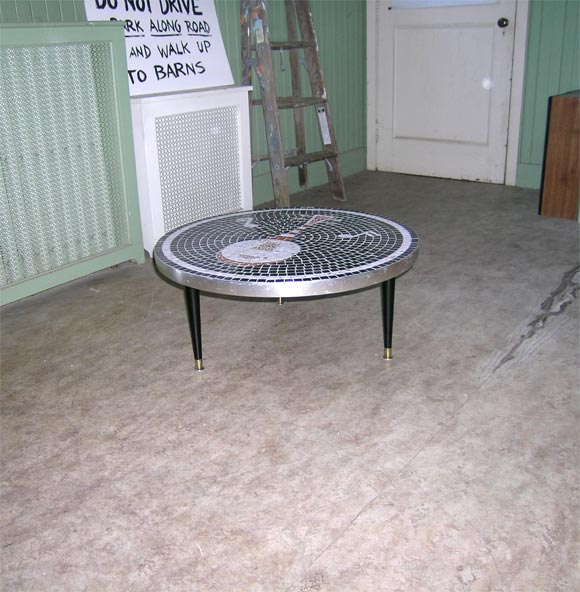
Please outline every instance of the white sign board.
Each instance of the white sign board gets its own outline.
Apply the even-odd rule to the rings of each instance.
[[[130,94],[132,96],[232,85],[233,79],[225,51],[213,0],[85,0],[86,16],[88,21],[113,20],[124,20]]]

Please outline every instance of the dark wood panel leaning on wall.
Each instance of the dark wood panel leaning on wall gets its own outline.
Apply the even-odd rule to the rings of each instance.
[[[550,97],[549,106],[548,126],[541,188],[539,213],[543,215],[578,220],[578,213],[580,186],[580,91],[574,91],[564,94]]]

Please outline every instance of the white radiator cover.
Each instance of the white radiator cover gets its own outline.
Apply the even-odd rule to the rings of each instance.
[[[252,208],[252,190],[249,112],[249,87],[235,86],[181,93],[153,95],[131,99],[131,103],[141,219],[144,247],[151,254],[157,240],[167,232],[183,224],[209,216]]]

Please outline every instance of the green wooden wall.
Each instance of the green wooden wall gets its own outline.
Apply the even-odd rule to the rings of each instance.
[[[53,22],[57,23],[62,22],[81,22],[86,20],[84,6],[82,0],[0,0],[0,23],[34,23]]]
[[[343,175],[347,176],[366,169],[366,0],[311,0],[315,25],[330,105],[340,152]],[[0,0],[0,22],[76,22],[86,20],[83,1],[79,0]],[[239,0],[214,0],[229,61],[236,83],[240,82],[240,29]],[[268,165],[265,161],[254,168],[254,203],[258,204],[272,199],[271,179]],[[266,0],[273,39],[284,39],[285,18],[282,0]],[[255,107],[252,128],[255,153],[267,153],[260,109]],[[289,65],[286,57],[280,65],[280,57],[276,56],[280,94],[289,93]],[[324,163],[317,163],[309,167],[310,186],[327,183]],[[307,122],[307,138],[309,149],[318,149],[318,134],[313,111]],[[289,139],[287,148],[292,148],[294,139],[290,111],[282,114],[283,136]],[[289,173],[291,191],[299,190],[296,171],[292,169]]]
[[[548,102],[548,97],[580,88],[580,0],[531,0],[528,27],[528,35],[522,122],[517,179],[517,185],[535,188],[540,188],[546,130]]]
[[[580,88],[580,0],[530,0],[528,43],[517,180],[518,185],[536,188],[540,185],[546,127],[548,96]],[[365,16],[366,0],[312,0],[313,10],[341,158],[344,175],[365,170],[366,136],[366,102],[365,53],[366,37]],[[0,0],[0,22],[72,22],[86,19],[82,0]],[[225,45],[235,79],[239,82],[240,63],[239,50],[239,0],[215,0]],[[266,163],[260,163],[254,170],[255,203],[260,203],[271,198],[270,178]],[[272,31],[281,33],[284,20],[281,0],[268,0],[269,11]],[[266,152],[261,118],[255,117],[252,130],[256,152]],[[324,164],[311,165],[311,186],[325,182]],[[307,122],[310,142],[316,137],[313,118]],[[291,171],[291,190],[298,190],[295,174]],[[292,137],[289,121],[282,121],[287,136]]]

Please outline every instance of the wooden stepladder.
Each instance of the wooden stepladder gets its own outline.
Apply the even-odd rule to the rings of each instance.
[[[291,167],[298,167],[299,183],[304,188],[308,185],[307,165],[319,161],[325,161],[330,187],[335,199],[346,202],[344,184],[340,167],[332,119],[330,113],[309,0],[284,0],[288,40],[271,42],[265,0],[241,0],[241,26],[242,84],[252,86],[252,67],[259,78],[261,99],[250,99],[252,106],[261,105],[264,117],[268,155],[253,156],[253,162],[269,159],[276,207],[288,207],[290,203],[287,170]],[[281,97],[277,94],[272,51],[289,52],[292,96]],[[304,108],[315,107],[322,148],[311,152],[307,152],[304,118]],[[294,113],[295,148],[287,152],[282,139],[279,113],[280,109],[292,109]],[[303,97],[300,67],[301,62],[305,64],[310,85],[310,96]]]

